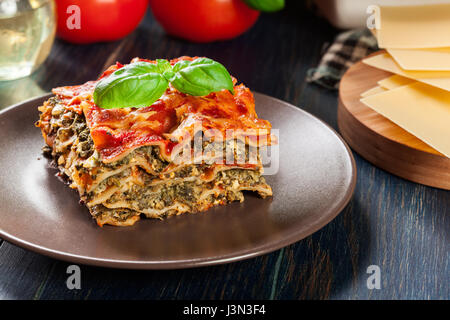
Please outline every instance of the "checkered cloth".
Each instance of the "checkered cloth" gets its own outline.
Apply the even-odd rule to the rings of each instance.
[[[355,30],[347,31],[338,35],[332,45],[328,47],[327,51],[322,58],[318,67],[308,70],[307,82],[313,82],[330,89],[338,89],[340,79],[348,68],[353,64],[373,52],[378,50],[377,41],[368,29],[363,29],[361,30]]]

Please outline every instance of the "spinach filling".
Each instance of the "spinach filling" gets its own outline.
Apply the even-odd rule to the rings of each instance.
[[[54,97],[49,99],[49,103],[53,108],[51,113],[52,115],[51,126],[49,135],[56,135],[56,141],[60,142],[64,142],[75,135],[78,139],[78,143],[76,145],[76,153],[81,158],[88,158],[94,153],[94,146],[91,135],[84,116],[65,109],[58,98]],[[66,151],[71,145],[67,145],[67,147],[58,149],[55,155],[60,155]]]
[[[258,184],[265,183],[263,178],[258,171],[239,169],[232,169],[230,170],[222,171],[218,173],[216,179],[200,187],[198,181],[186,181],[175,183],[171,183],[160,186],[153,186],[149,187],[138,185],[134,185],[128,190],[122,193],[113,195],[106,203],[112,204],[118,201],[124,201],[133,203],[138,210],[151,209],[157,209],[159,210],[172,205],[177,201],[185,204],[195,210],[201,195],[204,189],[212,189],[215,185],[219,185],[226,191],[225,194],[219,195],[219,198],[228,197],[228,200],[232,201],[236,199],[241,199],[242,195],[238,189],[239,185],[244,185],[248,187],[254,186]],[[209,202],[214,202],[218,197],[209,198]]]

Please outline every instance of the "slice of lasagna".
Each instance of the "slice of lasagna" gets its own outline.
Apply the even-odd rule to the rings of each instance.
[[[258,149],[271,144],[270,123],[257,117],[253,95],[243,84],[237,85],[233,77],[234,94],[227,90],[212,93],[206,96],[191,96],[178,91],[170,85],[161,98],[148,107],[138,108],[102,109],[93,102],[93,91],[97,81],[91,81],[79,86],[53,88],[54,96],[39,107],[40,119],[36,124],[41,129],[46,145],[43,151],[52,157],[60,172],[73,189],[77,189],[83,202],[99,225],[109,224],[119,226],[133,225],[141,216],[157,218],[189,212],[203,211],[215,205],[244,200],[242,191],[248,190],[257,192],[261,197],[272,196],[272,191],[262,176],[262,167]],[[118,63],[107,70],[100,78],[105,77],[124,66]],[[192,59],[187,57],[171,60],[171,65],[182,59]]]

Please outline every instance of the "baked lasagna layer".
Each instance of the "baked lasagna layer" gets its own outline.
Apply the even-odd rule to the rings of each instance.
[[[147,108],[100,109],[92,102],[93,81],[84,85],[54,89],[55,95],[39,107],[40,119],[37,124],[41,129],[46,144],[44,150],[51,158],[71,187],[79,192],[81,199],[99,225],[109,224],[119,226],[130,226],[142,217],[157,218],[184,213],[204,211],[213,206],[244,200],[243,191],[253,191],[264,197],[272,195],[272,191],[262,176],[262,167],[258,152],[260,145],[270,145],[270,125],[267,121],[258,119],[254,110],[253,96],[243,85],[235,86],[235,96],[225,90],[206,97],[193,97],[181,94],[171,87],[155,104]],[[224,139],[208,139],[206,133],[212,128],[224,132],[230,129],[242,132],[252,129],[250,134],[228,136]],[[175,151],[183,147],[191,157],[187,160],[179,159]],[[202,144],[196,148],[194,136],[202,134]],[[117,65],[109,69],[104,76],[121,66]],[[201,124],[195,130],[193,122]]]

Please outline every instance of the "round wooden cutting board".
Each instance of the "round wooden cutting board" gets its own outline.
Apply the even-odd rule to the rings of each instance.
[[[446,157],[397,125],[360,102],[362,93],[376,86],[377,82],[392,75],[392,73],[371,67],[360,61],[348,69],[340,83],[338,113],[338,126],[341,134],[350,146],[360,155],[373,164],[389,172],[411,181],[434,187],[450,190],[450,159]]]

